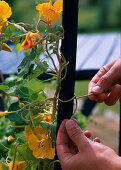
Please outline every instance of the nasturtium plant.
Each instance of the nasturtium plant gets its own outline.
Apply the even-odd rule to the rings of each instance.
[[[58,98],[59,91],[61,87],[61,83],[66,76],[67,72],[67,67],[68,63],[65,59],[60,49],[60,40],[64,38],[64,32],[63,27],[55,24],[54,22],[60,19],[60,16],[63,9],[63,4],[62,0],[58,0],[54,3],[50,0],[48,2],[39,4],[35,7],[37,11],[38,16],[38,20],[35,26],[20,22],[21,23],[15,23],[8,21],[12,13],[11,8],[8,3],[4,1],[0,1],[0,50],[4,50],[12,53],[12,49],[7,45],[7,41],[16,44],[16,54],[18,54],[22,49],[24,53],[24,58],[18,66],[17,68],[18,72],[13,78],[7,79],[0,84],[0,90],[4,96],[6,108],[5,112],[0,112],[0,117],[4,117],[3,120],[8,120],[9,124],[5,131],[8,137],[8,142],[5,138],[5,144],[0,132],[0,150],[2,146],[6,154],[2,153],[3,157],[0,157],[0,170],[32,170],[53,169],[55,152],[56,132],[57,106],[57,101],[59,100],[62,102],[69,102],[67,101],[63,101]],[[48,98],[45,93],[44,88],[44,82],[37,77],[44,73],[48,74],[52,76],[51,80],[56,80],[56,86],[54,96]],[[52,69],[48,64],[45,59],[50,58],[52,65]],[[62,71],[66,74],[62,77]],[[6,132],[9,128],[10,133]]]
[[[62,71],[67,69],[67,63],[59,49],[59,44],[60,40],[64,38],[64,32],[62,26],[51,24],[55,21],[59,20],[63,8],[63,4],[62,0],[58,0],[53,4],[51,0],[45,3],[39,4],[35,7],[38,13],[39,11],[38,20],[35,26],[31,26],[31,25],[20,22],[21,23],[15,23],[8,21],[12,14],[12,10],[8,3],[4,1],[0,1],[0,50],[4,50],[12,53],[12,49],[6,44],[9,42],[16,44],[16,53],[20,53],[18,52],[22,49],[24,53],[24,57],[17,69],[18,69],[18,74],[12,79],[5,81],[0,84],[0,90],[4,92],[4,96],[6,97],[8,109],[4,112],[0,112],[0,117],[5,116],[6,120],[7,118],[12,125],[8,127],[15,133],[10,133],[8,137],[7,146],[5,146],[3,142],[0,147],[8,148],[6,157],[1,158],[0,165],[0,170],[7,169],[17,170],[30,169],[53,169],[53,165],[51,162],[53,161],[55,154],[56,126],[57,103],[59,90],[60,90],[60,85],[65,76],[61,77]],[[52,79],[56,79],[56,88],[55,92],[54,97],[48,98],[45,93],[44,88],[44,84],[42,80],[38,79],[39,75],[44,73],[53,75]],[[41,56],[44,53],[45,58],[49,57],[53,65],[51,69],[48,64]],[[58,65],[54,63],[56,57],[58,61]]]

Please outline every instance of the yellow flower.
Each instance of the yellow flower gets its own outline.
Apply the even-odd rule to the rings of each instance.
[[[15,161],[14,168],[13,170],[23,170],[25,168],[26,164],[26,162],[24,161],[18,162],[20,161]],[[11,170],[13,165],[13,160],[9,165],[9,170]]]
[[[34,33],[30,31],[26,34],[26,39],[24,41],[21,46],[24,50],[25,53],[27,50],[27,49],[32,48],[36,40],[37,37],[39,40],[43,37],[42,36],[40,33]],[[42,40],[41,43],[42,45]]]
[[[0,170],[3,170],[1,163],[0,164]]]
[[[41,121],[44,121],[52,123],[51,122],[51,115],[53,114],[49,113],[47,113],[41,114],[43,113],[38,113],[39,117],[34,120],[38,123]]]
[[[20,161],[15,161],[14,168],[13,170],[23,170],[25,168],[26,164],[26,163],[27,162],[23,161],[18,162]],[[4,165],[4,166],[8,167],[8,170],[11,170],[13,165],[13,161],[9,162],[11,163],[5,164],[5,163],[1,161],[0,162],[1,162],[0,164],[1,165],[1,163]],[[1,168],[0,170],[2,170],[3,170],[2,165],[1,167],[0,165],[0,169]]]
[[[39,158],[44,159],[48,158],[49,159],[53,159],[55,155],[55,148],[52,147],[52,140],[47,131],[48,130],[44,130],[41,126],[37,127],[36,126],[36,131],[34,128],[30,128],[27,126],[25,127],[26,139],[28,143],[29,148],[33,151],[33,154],[38,160]]]
[[[7,2],[3,1],[0,1],[0,31],[2,28],[6,23],[5,21],[7,21],[7,20],[12,14],[11,8],[10,7]]]
[[[45,113],[43,119],[43,121],[50,122],[51,122],[51,115],[53,114],[49,113],[51,114]]]
[[[63,8],[63,0],[57,0],[54,4],[53,6],[51,0],[49,1],[51,2],[40,4],[39,4],[35,7],[37,8],[35,9],[40,11],[39,18],[41,18],[42,14],[45,19],[48,25],[50,25],[51,20],[52,21],[56,21],[60,19],[60,13],[62,12]]]

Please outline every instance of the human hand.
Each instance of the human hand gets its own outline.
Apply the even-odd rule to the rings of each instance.
[[[118,58],[106,65],[101,68],[98,72],[93,78],[90,82],[88,88],[88,94],[92,93],[95,95],[89,96],[90,100],[94,100],[100,103],[103,102],[104,102],[108,105],[114,105],[119,98],[121,103],[121,97],[120,99],[121,93],[121,57],[120,57]]]
[[[121,159],[113,150],[108,147],[97,142],[93,141],[86,137],[80,128],[74,120],[67,120],[67,119],[63,121],[59,129],[57,137],[57,142],[56,144],[57,152],[60,162],[61,166],[63,170],[120,170],[121,168]]]

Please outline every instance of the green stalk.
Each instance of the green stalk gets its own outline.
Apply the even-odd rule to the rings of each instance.
[[[56,83],[56,89],[53,101],[52,115],[51,119],[53,123],[54,123],[56,111],[57,97],[60,90],[61,80],[60,82],[61,76],[62,69],[61,68],[57,74]]]

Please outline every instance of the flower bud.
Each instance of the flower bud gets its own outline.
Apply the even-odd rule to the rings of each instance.
[[[12,49],[5,43],[3,43],[1,49],[5,51],[12,52]]]
[[[9,137],[8,135],[8,142],[12,142],[16,140],[15,138],[10,135]]]

